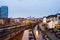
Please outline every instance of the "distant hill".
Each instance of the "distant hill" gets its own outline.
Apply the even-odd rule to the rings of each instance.
[[[60,13],[56,13],[58,14],[54,14],[56,15],[60,15]]]
[[[47,18],[53,17],[57,17],[57,15],[60,15],[60,13],[58,13],[56,14],[47,16]]]

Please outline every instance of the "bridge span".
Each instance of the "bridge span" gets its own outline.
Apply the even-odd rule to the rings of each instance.
[[[28,29],[32,28],[36,25],[38,24],[36,23],[30,23],[32,24],[25,25],[13,26],[12,27],[4,28],[0,29],[0,35],[1,33],[0,37],[0,40],[22,40],[23,35],[25,30]]]

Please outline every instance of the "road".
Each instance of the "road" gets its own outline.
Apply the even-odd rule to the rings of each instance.
[[[39,24],[39,28],[45,32],[45,34],[47,34],[50,39],[53,40],[60,40],[60,39],[55,36],[54,33],[49,32],[51,31],[46,30],[44,26],[41,25],[43,24]]]
[[[51,39],[52,40],[60,40],[60,39],[57,38],[54,34],[55,33],[46,32],[46,33]]]

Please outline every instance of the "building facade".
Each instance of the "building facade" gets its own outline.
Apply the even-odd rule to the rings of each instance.
[[[6,6],[1,6],[0,9],[0,18],[8,18],[8,7]]]
[[[43,18],[43,23],[47,23],[47,19],[45,15]]]
[[[0,18],[1,16],[1,6],[0,8]]]

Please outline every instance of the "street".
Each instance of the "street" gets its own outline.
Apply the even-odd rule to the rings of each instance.
[[[60,39],[55,36],[54,33],[50,32],[50,31],[45,29],[45,27],[44,27],[40,25],[39,24],[39,28],[48,36],[51,40],[60,40]]]

